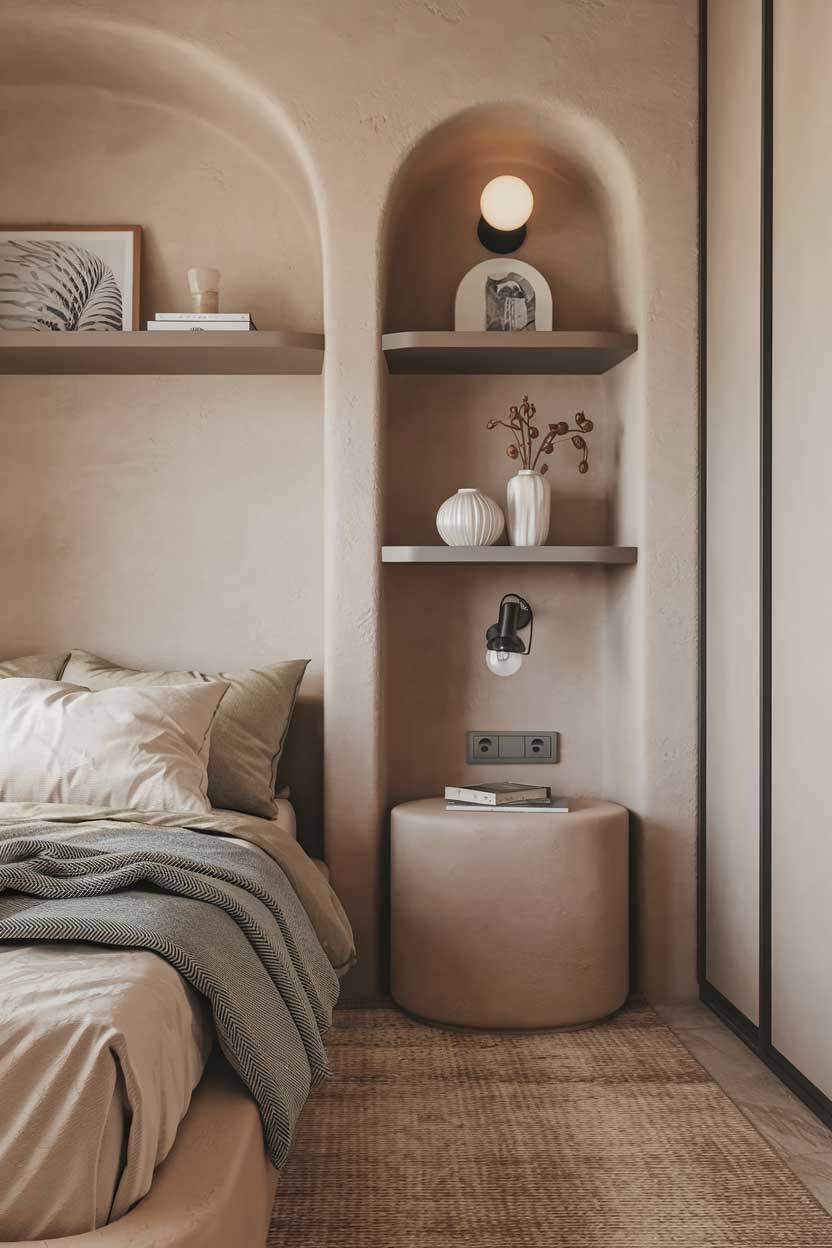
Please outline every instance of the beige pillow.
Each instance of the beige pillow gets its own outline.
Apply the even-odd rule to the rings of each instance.
[[[65,665],[69,656],[66,652],[60,655],[33,655],[0,662],[0,678],[9,677],[22,677],[38,679],[60,680]]]
[[[201,756],[226,686],[223,682],[160,688],[118,688],[95,693],[64,682],[10,677],[0,681],[0,801],[58,803],[135,810],[205,813],[211,811],[207,795],[207,769]]]
[[[64,679],[93,690],[124,686],[168,685],[221,680],[229,685],[228,691],[219,708],[212,733],[208,766],[208,796],[213,807],[234,810],[269,818],[276,814],[275,793],[278,767],[300,684],[309,659],[292,660],[235,674],[224,673],[214,676],[197,671],[164,671],[146,672],[123,668],[85,652],[73,650],[64,671]]]

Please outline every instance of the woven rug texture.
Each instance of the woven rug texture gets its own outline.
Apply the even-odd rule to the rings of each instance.
[[[308,1102],[279,1183],[268,1248],[526,1248],[785,1248],[832,1248],[832,1220],[701,1066],[649,1008],[635,1007],[594,1028],[555,1034],[504,1034],[445,1031],[422,1025],[391,1009],[339,1008],[329,1044],[334,1075]]]

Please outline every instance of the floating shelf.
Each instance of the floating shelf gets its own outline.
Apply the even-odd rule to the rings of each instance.
[[[24,332],[0,330],[0,374],[213,375],[318,375],[323,369],[324,337],[320,334],[271,331],[230,332],[226,331]]]
[[[550,375],[601,375],[638,350],[637,334],[597,332],[545,331],[495,332],[411,331],[383,334],[382,343],[390,374],[447,375],[451,374]]]
[[[635,564],[637,560],[637,547],[623,546],[548,546],[526,547],[499,546],[481,547],[414,546],[382,546],[382,562],[405,564],[427,563],[442,564],[577,564],[614,565]]]

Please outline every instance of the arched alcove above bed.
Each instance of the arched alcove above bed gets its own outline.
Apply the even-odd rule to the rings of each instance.
[[[300,832],[313,851],[321,846],[323,633],[323,382],[319,376],[42,376],[0,377],[0,414],[4,451],[0,468],[0,568],[9,592],[0,627],[0,655],[83,647],[128,665],[230,670],[296,657],[310,658],[298,717],[307,747],[289,750]],[[34,13],[22,10],[6,21],[0,51],[0,106],[4,175],[0,196],[0,225],[138,225],[142,227],[141,326],[158,312],[189,309],[187,269],[205,265],[221,270],[220,310],[251,313],[259,330],[323,331],[322,253],[315,171],[306,149],[275,96],[211,50],[158,29],[55,9]]]

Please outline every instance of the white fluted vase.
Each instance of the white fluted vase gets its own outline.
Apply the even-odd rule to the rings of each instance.
[[[448,546],[489,546],[498,541],[504,531],[505,523],[503,512],[495,501],[477,489],[463,488],[444,502],[437,511],[436,526],[442,539]]]
[[[523,469],[509,480],[507,488],[507,520],[509,541],[512,546],[538,546],[546,544],[550,525],[551,492],[549,483],[543,475],[530,469]]]

